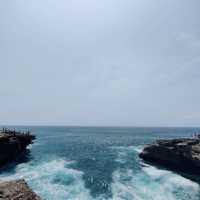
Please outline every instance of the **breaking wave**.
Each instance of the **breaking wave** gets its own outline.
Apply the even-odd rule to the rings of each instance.
[[[129,147],[112,147],[113,151],[115,151],[117,155],[116,160],[118,166],[112,175],[111,189],[112,195],[108,200],[189,200],[187,199],[195,200],[199,200],[200,189],[198,184],[170,171],[164,170],[145,164],[140,165],[138,155],[142,147],[127,146]],[[107,199],[103,196],[95,197],[91,196],[89,188],[86,188],[83,177],[83,172],[73,168],[74,161],[67,161],[62,158],[56,158],[46,161],[31,162],[20,164],[17,166],[14,172],[8,172],[0,175],[1,180],[7,180],[23,178],[28,182],[32,189],[42,197],[47,200],[103,200]]]
[[[198,184],[170,171],[158,169],[155,167],[145,164],[141,166],[140,170],[132,168],[133,167],[127,168],[122,167],[117,169],[113,174],[112,193],[113,191],[113,200],[172,200],[186,200],[190,199],[195,200],[199,200],[199,195],[200,189]],[[119,148],[119,152],[118,157],[116,160],[120,163],[126,163],[125,159],[128,152],[133,151],[132,153],[138,152],[140,148],[136,147],[126,147],[122,148]]]
[[[33,163],[23,164],[18,165],[16,169],[14,174],[7,174],[1,175],[1,180],[7,180],[18,179],[22,178],[26,180],[33,190],[38,194],[45,199],[50,200],[67,200],[65,199],[74,200],[87,200],[91,199],[89,192],[84,186],[84,181],[83,183],[82,177],[83,173],[77,170],[70,168],[70,165],[74,163],[70,161],[66,161],[63,159],[56,159],[51,161],[41,163],[37,165]]]

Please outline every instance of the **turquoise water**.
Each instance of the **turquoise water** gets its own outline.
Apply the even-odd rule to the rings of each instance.
[[[21,157],[17,162],[2,169],[0,175],[1,180],[7,180],[19,178],[24,178],[32,188],[36,192],[42,197],[47,200],[142,200],[200,200],[200,188],[199,184],[170,171],[145,164],[138,156],[144,145],[152,142],[156,139],[163,138],[168,138],[185,137],[189,136],[195,131],[200,131],[196,128],[120,128],[106,127],[102,128],[94,127],[18,127],[19,130],[28,129],[38,137],[35,143],[29,148],[30,152]]]

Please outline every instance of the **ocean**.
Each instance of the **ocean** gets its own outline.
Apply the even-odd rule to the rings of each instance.
[[[200,185],[196,182],[190,180],[178,174],[166,169],[147,164],[141,160],[138,156],[145,145],[151,143],[157,139],[166,138],[189,137],[196,131],[200,131],[198,128],[143,128],[121,127],[38,127],[16,127],[17,130],[25,130],[29,129],[37,138],[34,143],[28,148],[27,152],[20,156],[17,161],[0,169],[0,180],[7,180],[24,178],[32,189],[43,198],[47,200],[189,200],[200,200]]]

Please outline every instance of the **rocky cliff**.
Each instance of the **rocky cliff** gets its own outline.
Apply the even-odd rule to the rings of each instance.
[[[146,146],[140,154],[139,156],[143,159],[152,163],[158,164],[165,167],[176,170],[188,173],[189,174],[196,174],[200,175],[200,139],[191,139],[183,138],[183,139],[161,140],[156,141],[155,143],[150,145]]]
[[[0,130],[0,165],[2,165],[14,159],[21,153],[25,150],[28,145],[32,143],[35,138],[36,137],[32,135],[28,132],[19,132],[12,130],[7,129],[4,129]],[[16,181],[0,182],[0,200],[41,200],[41,198],[34,193],[28,186],[24,180],[18,180]]]
[[[18,132],[14,131],[6,130],[8,129],[1,131],[0,132],[0,165],[2,165],[13,159],[18,155],[25,150],[28,145],[32,143],[35,138],[35,136],[34,136],[27,132],[27,133]]]

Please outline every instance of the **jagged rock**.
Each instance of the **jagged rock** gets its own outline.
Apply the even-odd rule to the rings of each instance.
[[[18,155],[25,150],[28,145],[32,143],[32,142],[35,138],[36,137],[30,134],[17,132],[11,131],[13,132],[8,132],[7,128],[6,131],[7,132],[0,132],[0,165],[2,165],[13,159]]]
[[[18,180],[16,181],[12,181],[4,182],[0,183],[0,200],[42,200],[39,196],[32,191],[24,180]]]
[[[148,145],[142,151],[139,156],[146,161],[160,165],[166,167],[180,171],[190,174],[196,174],[200,175],[200,139],[199,139],[180,138],[182,139],[162,140],[157,140],[154,144]]]

